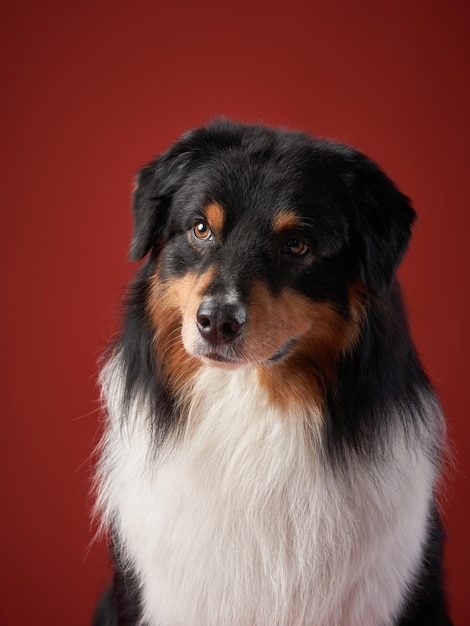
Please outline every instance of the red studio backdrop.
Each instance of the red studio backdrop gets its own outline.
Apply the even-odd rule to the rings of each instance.
[[[27,0],[2,6],[1,186],[2,244],[2,382],[1,453],[2,507],[0,519],[3,540],[0,623],[6,626],[81,626],[89,623],[93,605],[109,574],[104,540],[95,540],[90,520],[92,456],[100,431],[99,393],[96,383],[99,356],[118,329],[120,301],[135,267],[126,259],[131,226],[129,200],[135,171],[187,129],[218,115],[304,130],[353,144],[377,160],[412,200],[420,218],[400,274],[408,302],[412,328],[419,352],[447,412],[454,461],[445,486],[443,504],[448,535],[447,563],[450,600],[456,625],[470,624],[468,581],[470,510],[470,424],[468,419],[469,237],[469,4],[463,2],[395,1],[272,2],[205,0],[198,2],[128,1],[71,3]]]

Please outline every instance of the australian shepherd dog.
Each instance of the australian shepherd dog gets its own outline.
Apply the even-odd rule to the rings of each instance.
[[[444,426],[439,403],[412,344],[396,271],[408,243],[415,214],[408,200],[370,158],[349,147],[300,133],[220,120],[190,132],[139,172],[133,198],[134,230],[130,253],[132,261],[144,259],[129,290],[121,335],[110,351],[101,376],[107,419],[97,475],[99,512],[112,546],[115,578],[96,609],[94,624],[102,626],[433,626],[450,624],[443,586],[442,531],[436,498],[444,454]]]

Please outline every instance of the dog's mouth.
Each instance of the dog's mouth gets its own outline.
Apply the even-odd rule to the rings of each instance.
[[[252,364],[264,364],[268,365],[280,362],[286,358],[291,352],[297,341],[297,337],[292,337],[285,343],[268,358],[264,357],[261,359],[256,355],[245,354],[242,350],[236,350],[231,346],[209,347],[203,346],[192,355],[200,359],[201,362],[212,367],[219,367],[225,369],[236,369],[245,365]]]
[[[237,350],[232,346],[212,346],[204,342],[200,343],[192,353],[195,356],[203,363],[210,366],[223,368],[224,369],[235,369],[250,362],[241,351]]]
[[[269,363],[274,363],[283,360],[291,351],[291,350],[297,341],[297,337],[293,337],[284,344],[270,357],[264,362]]]
[[[238,359],[230,358],[224,355],[219,354],[215,352],[211,352],[206,354],[197,355],[201,362],[206,365],[214,367],[218,367],[224,369],[237,369],[242,366],[246,364],[246,361]]]

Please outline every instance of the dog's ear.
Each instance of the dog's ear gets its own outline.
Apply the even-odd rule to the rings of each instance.
[[[411,231],[416,215],[407,197],[401,193],[376,164],[362,155],[358,159],[345,178],[353,198],[355,218],[355,245],[360,265],[360,276],[373,294],[383,293],[391,287],[397,270],[405,252],[411,235]]]
[[[163,245],[165,227],[167,223],[169,209],[174,193],[183,183],[189,170],[190,153],[186,151],[182,143],[176,145],[165,153],[148,164],[138,172],[132,203],[134,222],[134,227],[129,256],[132,261],[137,261],[141,259],[153,248],[157,249]]]

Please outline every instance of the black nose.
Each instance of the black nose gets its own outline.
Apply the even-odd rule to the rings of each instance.
[[[213,298],[202,301],[197,312],[197,327],[202,337],[214,345],[228,344],[241,334],[246,321],[246,310],[241,304],[235,303],[225,303]]]

